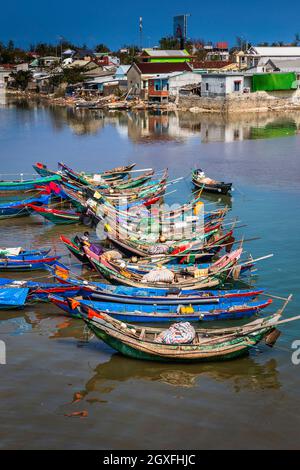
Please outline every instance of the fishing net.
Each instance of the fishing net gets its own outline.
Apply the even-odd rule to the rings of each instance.
[[[168,344],[176,344],[191,343],[195,337],[196,332],[192,325],[188,322],[184,322],[182,323],[176,323],[170,326],[170,328],[161,332],[155,340],[155,342],[159,343]]]
[[[152,255],[160,254],[164,254],[168,252],[169,248],[169,246],[165,244],[157,244],[150,246],[148,252]]]
[[[143,282],[145,283],[158,282],[172,283],[174,280],[174,274],[173,272],[166,268],[163,268],[159,269],[154,269],[152,270],[148,273],[143,276],[142,281]]]

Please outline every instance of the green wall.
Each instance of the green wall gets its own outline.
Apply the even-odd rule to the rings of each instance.
[[[259,91],[265,91],[286,90],[297,89],[297,79],[296,74],[292,72],[293,73],[277,73],[261,74],[257,74],[253,75],[252,80],[252,92]]]

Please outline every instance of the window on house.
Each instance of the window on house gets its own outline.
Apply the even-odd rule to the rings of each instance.
[[[234,90],[235,92],[239,92],[241,88],[241,81],[235,81],[234,84]]]
[[[206,82],[205,87],[206,91],[209,91],[209,84],[207,83]]]

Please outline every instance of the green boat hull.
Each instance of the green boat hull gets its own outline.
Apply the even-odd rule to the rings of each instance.
[[[103,332],[95,328],[91,325],[89,325],[90,329],[94,332],[97,337],[102,340],[108,345],[125,356],[136,359],[159,362],[174,363],[174,362],[179,363],[207,362],[220,362],[235,359],[247,355],[249,352],[250,346],[246,346],[242,349],[235,352],[230,353],[212,357],[201,358],[191,359],[184,359],[168,358],[160,356],[149,354],[131,347],[125,344],[119,340],[110,336]],[[260,341],[263,335],[257,335],[257,342]]]
[[[80,216],[64,216],[51,213],[38,213],[47,220],[57,225],[62,225],[79,224],[80,222]]]

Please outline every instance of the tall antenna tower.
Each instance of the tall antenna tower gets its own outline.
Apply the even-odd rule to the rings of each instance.
[[[139,43],[140,50],[142,50],[143,34],[143,19],[140,15],[139,20],[139,39],[140,45]]]

